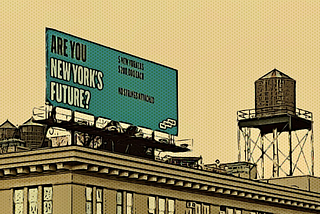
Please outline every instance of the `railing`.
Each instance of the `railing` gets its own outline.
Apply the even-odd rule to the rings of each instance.
[[[289,106],[273,106],[275,107],[270,107],[255,109],[251,109],[241,110],[237,112],[237,120],[241,120],[258,118],[283,114],[292,114],[301,118],[313,121],[313,117],[312,112],[305,110],[297,108],[296,107],[295,115],[292,111],[293,108]]]
[[[73,122],[77,123],[77,125],[90,126],[101,129],[105,129],[107,125],[112,120],[105,118],[101,117],[97,118],[92,115],[82,113],[78,112],[72,112],[71,110],[59,107],[55,107],[48,105],[42,106],[33,108],[33,117],[35,121],[39,120],[47,120],[54,117],[56,123],[59,123],[63,121],[70,122],[73,118]],[[152,138],[160,143],[169,144],[175,145],[184,148],[182,147],[188,148],[190,143],[183,142],[176,142],[173,136],[169,135],[156,131],[152,135],[153,130],[151,130],[144,128],[138,127],[141,131],[143,138],[152,139]],[[123,122],[116,122],[117,126],[120,130],[119,132],[123,133],[131,125]],[[58,129],[55,126],[54,129]]]
[[[71,110],[59,107],[53,109],[53,107],[48,105],[44,105],[46,106],[34,107],[33,110],[33,114],[34,120],[45,120],[51,118],[53,113],[54,114],[54,118],[57,122],[66,121],[70,121],[73,117],[75,122],[79,123],[77,124],[93,126],[96,121],[96,126],[101,128],[109,122],[111,120],[109,120],[102,118],[95,119],[93,115],[86,114],[78,112],[74,112],[74,116],[72,111]],[[54,113],[52,112],[55,111]]]
[[[255,110],[256,109],[248,109],[244,110],[241,110],[237,112],[237,119],[239,120],[248,119],[252,119],[256,117]]]
[[[297,108],[296,111],[296,115],[305,119],[311,120],[311,121],[313,120],[313,116],[312,112],[305,110]]]

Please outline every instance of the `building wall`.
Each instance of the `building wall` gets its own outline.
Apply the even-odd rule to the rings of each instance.
[[[13,194],[11,189],[7,190],[0,190],[0,206],[2,211],[0,212],[7,213],[13,213],[13,208],[12,203],[13,205],[12,196]]]
[[[242,214],[248,214],[252,211],[258,211],[262,212],[283,214],[316,213],[308,211],[288,209],[280,206],[272,206],[261,203],[253,203],[249,201],[240,200],[230,197],[225,197],[221,195],[208,195],[200,194],[196,191],[185,192],[174,188],[170,189],[162,187],[145,185],[142,183],[133,183],[129,182],[125,179],[108,179],[97,177],[90,175],[76,174],[72,174],[73,179],[72,184],[67,184],[70,179],[70,175],[47,175],[45,179],[41,176],[32,178],[32,183],[29,178],[18,179],[14,188],[8,190],[4,189],[0,191],[0,202],[2,213],[13,213],[13,208],[14,204],[12,200],[14,189],[24,189],[24,213],[27,214],[28,206],[28,189],[35,187],[33,183],[44,184],[36,187],[38,188],[38,210],[41,214],[43,203],[41,193],[42,187],[53,184],[53,213],[62,214],[86,213],[86,200],[85,191],[88,186],[94,189],[99,188],[103,188],[103,213],[109,213],[116,214],[116,197],[117,191],[122,191],[133,193],[134,199],[134,214],[139,214],[148,213],[148,197],[151,196],[173,199],[175,200],[175,214],[196,213],[193,208],[187,208],[187,202],[193,201],[197,204],[210,206],[210,214],[219,214],[221,206],[242,210]],[[95,199],[95,194],[92,194],[93,213],[96,213]],[[123,214],[126,214],[124,207]],[[56,179],[61,179],[55,183]]]
[[[73,185],[67,184],[63,184],[65,185],[54,185],[53,188],[53,213],[61,213],[70,214],[74,213],[72,212],[74,207],[72,205],[72,201],[77,201],[75,200],[80,199],[78,197],[74,198],[74,195],[72,191],[73,189]]]
[[[132,208],[134,214],[147,214],[150,207],[149,202],[154,199],[156,208],[160,206],[160,200],[165,201],[168,210],[170,203],[174,203],[174,214],[209,214],[204,212],[196,212],[197,208],[210,210],[210,214],[217,214],[221,211],[234,209],[240,211],[244,214],[248,214],[252,211],[258,211],[262,213],[292,214],[305,213],[319,213],[320,207],[320,193],[294,189],[235,177],[175,166],[137,158],[98,151],[80,147],[66,147],[0,155],[0,197],[1,213],[13,213],[14,207],[21,206],[15,199],[15,194],[22,192],[24,199],[22,203],[24,214],[29,213],[30,207],[35,206],[39,213],[43,213],[52,199],[52,213],[61,214],[75,214],[86,213],[87,206],[91,207],[92,213],[97,213],[99,206],[103,208],[103,213],[110,214],[117,214],[117,206],[123,210],[122,214],[126,214],[127,207]],[[117,197],[120,192],[124,199],[132,195],[133,201],[132,207],[125,199],[119,205]],[[46,189],[52,188],[52,198],[45,199]],[[35,202],[30,200],[30,189],[36,197]],[[97,193],[101,190],[102,197],[100,202]],[[192,202],[193,209],[188,205]],[[157,210],[154,214],[161,214]],[[164,214],[172,214],[168,212]]]
[[[73,204],[69,207],[71,208],[70,213],[84,213],[85,209],[86,198],[85,197],[85,188],[84,186],[76,185],[70,185],[70,194],[72,201],[69,202]]]

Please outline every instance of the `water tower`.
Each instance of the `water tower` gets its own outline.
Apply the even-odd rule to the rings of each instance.
[[[272,177],[280,177],[280,172],[286,176],[291,176],[295,174],[307,174],[314,175],[314,160],[313,137],[313,122],[312,113],[308,111],[296,108],[296,81],[278,70],[275,69],[255,81],[255,109],[242,110],[237,112],[238,132],[238,148],[239,150],[238,161],[244,161],[256,164],[258,168],[258,173],[260,178],[265,178],[266,169],[271,166]]]

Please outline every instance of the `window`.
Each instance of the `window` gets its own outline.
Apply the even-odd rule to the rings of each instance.
[[[148,214],[155,214],[156,212],[156,198],[151,196],[148,198]]]
[[[203,205],[203,214],[210,214],[210,209],[209,205]]]
[[[251,211],[250,214],[273,214],[271,213],[263,212]]]
[[[158,210],[157,214],[175,214],[175,203],[174,199],[161,198],[159,197],[149,196],[148,199],[148,214],[156,214],[156,210]]]
[[[174,214],[174,210],[175,206],[174,200],[170,199],[168,199],[168,214]]]
[[[235,208],[222,206],[220,208],[220,214],[241,214],[243,213],[243,209],[237,208]],[[263,212],[255,211],[246,211],[246,213],[253,214],[273,214],[271,213]]]
[[[96,213],[98,214],[102,214],[103,210],[102,205],[103,197],[102,193],[102,189],[97,188],[96,191]]]
[[[195,209],[195,214],[201,214],[201,204],[196,204]]]
[[[166,208],[165,203],[165,199],[163,198],[159,198],[159,214],[165,214],[166,209],[164,208]]]
[[[134,212],[134,194],[129,192],[123,191],[124,192],[120,191],[117,192],[116,201],[116,214],[133,214]]]
[[[36,188],[30,188],[28,192],[28,200],[29,204],[28,202],[29,212],[27,213],[32,214],[37,214],[38,212],[38,208],[37,204],[38,198],[38,189]]]
[[[127,193],[127,201],[126,199],[127,213],[125,214],[133,214],[133,194],[131,193]]]
[[[116,210],[117,214],[122,214],[122,209],[123,203],[122,196],[122,192],[117,192],[116,201],[116,206],[117,206]]]
[[[16,189],[18,190],[14,190],[14,213],[17,214],[23,214],[23,201],[24,199],[23,194],[24,196],[23,191],[23,189]]]
[[[93,203],[92,196],[92,187],[86,187],[85,196],[86,194],[86,214],[91,214],[93,213],[92,208],[92,201]]]
[[[43,187],[43,214],[52,214],[52,187]]]
[[[98,187],[90,187],[90,186],[85,188],[85,196],[86,200],[85,207],[85,213],[88,214],[93,214],[94,211],[94,214],[102,214],[103,212],[103,189]]]
[[[210,214],[210,206],[205,204],[191,201],[188,201],[186,205],[187,209],[187,213],[190,214]],[[222,213],[225,214],[225,213],[226,212]]]
[[[32,188],[17,189],[13,191],[13,199],[14,205],[13,210],[14,208],[14,214],[21,214],[25,213],[32,214],[38,214],[39,212],[38,208],[39,208],[38,202],[43,203],[43,214],[52,214],[52,187],[43,187],[42,195],[39,194],[38,187],[30,187]],[[27,210],[24,210],[24,206],[25,208]],[[42,199],[42,202],[39,201]]]
[[[221,206],[220,209],[220,213],[223,214],[242,214],[242,210],[241,209],[229,207]]]

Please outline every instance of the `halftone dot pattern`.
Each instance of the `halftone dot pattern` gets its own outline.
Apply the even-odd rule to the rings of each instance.
[[[47,58],[46,67],[47,67],[46,80],[48,86],[46,89],[46,98],[52,105],[67,108],[73,111],[77,111],[107,118],[112,120],[126,122],[137,126],[144,127],[154,130],[161,128],[160,123],[169,118],[177,121],[177,99],[176,70],[138,57],[91,42],[69,34],[52,29],[46,29]],[[59,52],[59,41],[63,40],[66,47],[70,43],[70,50],[64,54]],[[60,77],[56,67],[61,63],[64,66],[70,66],[70,76],[64,75],[67,69],[62,69]],[[167,133],[177,135],[177,127],[173,127],[162,130]],[[137,78],[136,74],[143,74],[144,78]],[[73,50],[75,46],[77,54],[73,55]]]
[[[236,114],[237,110],[254,108],[254,81],[272,69],[277,68],[297,81],[297,107],[314,112],[314,123],[315,143],[319,132],[318,120],[320,100],[317,94],[317,87],[320,81],[319,69],[320,45],[320,12],[320,1],[231,1],[225,0],[213,1],[94,1],[89,3],[85,1],[69,1],[52,0],[48,2],[34,0],[22,1],[2,0],[0,4],[0,96],[0,124],[8,119],[15,124],[21,124],[31,116],[33,107],[42,105],[45,101],[45,27],[53,28],[163,64],[178,70],[179,139],[191,138],[195,141],[192,156],[202,155],[205,163],[213,163],[217,158],[222,162],[237,161],[237,135]],[[315,144],[315,161],[319,160],[319,145]],[[320,167],[316,164],[316,175],[320,174]],[[121,106],[119,110],[124,111],[125,107]],[[83,196],[83,192],[79,193],[79,198]],[[105,106],[98,106],[102,111]]]

